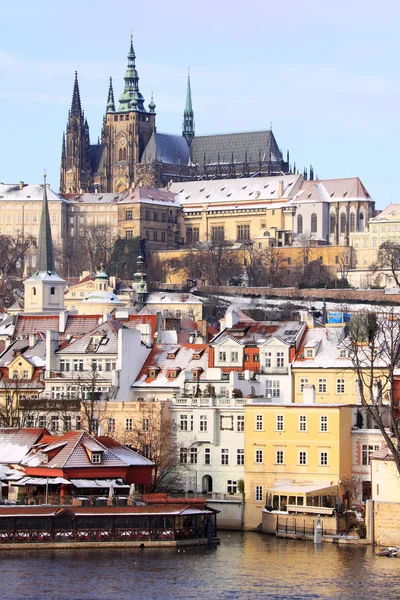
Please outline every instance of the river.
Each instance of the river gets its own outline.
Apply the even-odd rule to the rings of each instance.
[[[169,549],[149,549],[57,550],[18,551],[0,554],[1,573],[0,596],[3,600],[124,600],[141,599],[186,600],[321,599],[355,600],[364,599],[400,599],[400,560],[374,556],[371,547],[351,547],[328,544],[316,548],[313,543],[279,539],[255,533],[221,532],[221,545],[215,549],[193,548],[180,551]]]

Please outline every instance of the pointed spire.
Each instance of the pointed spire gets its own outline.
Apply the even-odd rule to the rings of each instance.
[[[53,243],[52,238],[47,194],[46,173],[44,177],[43,194],[42,209],[37,250],[37,272],[46,272],[55,273],[55,263]]]
[[[153,91],[151,94],[151,100],[148,106],[149,108],[149,112],[153,113],[155,112],[156,104],[154,102],[153,95]]]
[[[75,76],[73,92],[70,115],[77,117],[82,117],[82,113],[80,96],[78,78],[78,74],[76,70],[75,72]]]
[[[135,63],[136,57],[133,46],[133,37],[131,33],[130,49],[127,56],[128,60],[127,68],[124,79],[125,83],[124,86],[124,90],[119,99],[119,110],[137,110],[145,112],[143,95],[139,92],[139,78]]]
[[[192,104],[191,88],[190,73],[190,69],[188,68],[187,90],[186,93],[186,102],[184,111],[183,122],[183,130],[182,134],[185,138],[189,146],[195,134],[194,123],[194,114]]]
[[[115,105],[113,88],[112,81],[112,77],[110,77],[109,87],[107,105],[106,112],[115,112]]]
[[[65,132],[63,132],[62,147],[62,159],[64,159],[66,154],[65,143]]]

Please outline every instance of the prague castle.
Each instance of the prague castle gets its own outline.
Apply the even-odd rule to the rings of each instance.
[[[113,82],[110,78],[106,111],[104,116],[100,143],[94,145],[90,143],[89,126],[82,109],[77,72],[75,76],[71,108],[69,112],[66,132],[63,137],[60,184],[60,193],[104,192],[117,193],[138,184],[160,187],[165,186],[171,181],[184,181],[274,175],[283,175],[289,173],[289,152],[285,161],[271,130],[203,136],[196,136],[192,100],[190,76],[188,74],[186,100],[181,135],[159,133],[156,128],[156,106],[152,98],[146,109],[144,98],[139,89],[139,78],[135,63],[136,57],[131,39],[127,68],[124,79],[124,88],[117,105],[114,98]]]

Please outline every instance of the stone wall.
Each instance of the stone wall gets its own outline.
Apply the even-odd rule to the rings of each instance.
[[[279,517],[280,527],[287,520],[288,531],[294,529],[296,522],[296,528],[299,533],[304,527],[308,530],[312,530],[315,525],[316,517],[308,515],[297,515],[282,513],[263,511],[262,516],[262,524],[261,528],[263,533],[274,534],[276,533],[277,521]],[[337,524],[336,516],[330,517],[323,517],[321,519],[321,524],[323,528],[323,531],[336,532]]]
[[[387,546],[391,546],[400,547],[400,503],[382,502],[374,501],[373,514],[373,527],[374,533],[373,540],[376,545]]]
[[[254,287],[216,286],[199,285],[197,287],[199,293],[204,294],[216,294],[238,296],[250,296],[259,297],[263,296],[268,298],[279,297],[296,300],[296,299],[319,300],[331,300],[344,303],[351,302],[359,302],[386,303],[390,302],[399,303],[400,299],[400,294],[385,294],[383,290],[365,290],[333,289],[298,289],[294,287],[284,288]]]

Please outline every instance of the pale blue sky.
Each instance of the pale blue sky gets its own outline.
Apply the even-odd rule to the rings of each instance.
[[[312,163],[319,178],[359,176],[379,207],[398,201],[395,193],[400,159],[398,154],[400,93],[399,32],[400,2],[385,0],[288,1],[250,0],[243,2],[220,0],[153,2],[116,2],[101,0],[20,0],[1,4],[0,75],[0,182],[39,182],[46,167],[52,188],[58,190],[61,140],[71,99],[74,71],[78,69],[82,104],[89,123],[92,143],[98,138],[105,108],[109,76],[113,77],[116,98],[121,94],[131,28],[133,32],[141,90],[148,104],[152,90],[157,107],[157,128],[163,132],[180,133],[185,94],[187,66],[191,67],[193,100],[197,134],[264,129],[272,122],[277,142],[285,153],[287,149],[300,170]]]

